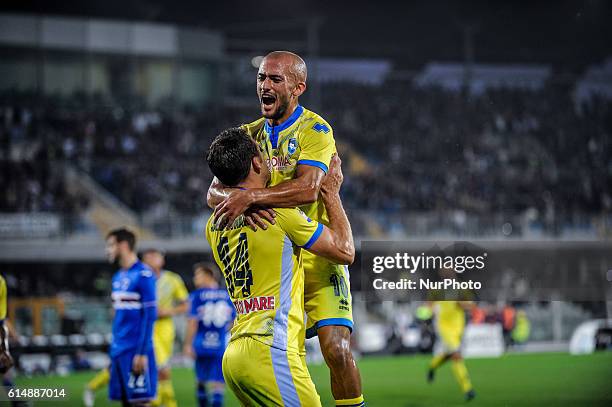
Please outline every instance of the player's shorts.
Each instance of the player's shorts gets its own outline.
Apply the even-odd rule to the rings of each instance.
[[[460,350],[462,341],[463,333],[464,330],[463,327],[452,327],[436,326],[436,330],[437,340],[434,347],[434,354],[447,354],[454,353]]]
[[[157,371],[154,354],[152,351],[148,353],[148,367],[143,374],[135,377],[132,373],[132,362],[136,351],[129,351],[111,359],[110,373],[109,394],[110,399],[119,401],[124,400],[128,402],[142,402],[154,399],[156,397],[157,385]]]
[[[289,352],[274,348],[248,337],[242,337],[231,342],[225,352],[223,359],[223,374],[227,384],[237,397],[243,406],[281,406],[294,407],[298,406],[313,407],[321,406],[321,402],[306,366],[305,357],[293,352]]]
[[[211,355],[209,356],[197,356],[195,363],[196,377],[199,382],[224,382],[222,367],[222,363],[223,355]]]
[[[303,257],[303,262],[305,273],[305,288],[304,303],[307,316],[307,325],[306,338],[315,337],[318,329],[323,326],[334,325],[347,326],[351,332],[353,328],[352,307],[352,297],[350,291],[350,281],[348,267],[331,263],[304,250]]]
[[[171,318],[155,321],[153,332],[153,344],[157,365],[159,369],[166,367],[172,357],[175,335],[174,323]]]

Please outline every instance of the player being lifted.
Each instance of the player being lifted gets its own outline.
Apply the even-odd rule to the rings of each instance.
[[[221,407],[223,403],[225,384],[222,371],[222,359],[229,337],[229,329],[235,316],[235,310],[226,289],[219,286],[218,272],[206,263],[196,263],[193,268],[194,272],[193,281],[196,288],[190,295],[190,309],[185,338],[184,353],[194,358],[197,381],[197,398],[199,407]],[[212,394],[209,398],[208,391]]]
[[[171,370],[168,364],[172,355],[175,336],[174,316],[186,313],[188,308],[188,292],[182,279],[178,274],[164,269],[165,263],[164,253],[157,249],[147,249],[142,254],[143,262],[152,269],[156,278],[157,318],[154,325],[153,334],[154,351],[158,370],[158,395],[151,405],[155,406],[176,407],[177,405],[171,379]]]
[[[112,280],[112,297],[114,312],[110,353],[111,358],[109,396],[111,400],[122,401],[123,406],[147,406],[151,400],[155,398],[157,387],[157,372],[152,343],[153,326],[156,316],[155,278],[151,269],[140,261],[135,253],[136,237],[131,231],[122,228],[111,231],[106,237],[106,251],[108,260],[119,268]]]
[[[276,51],[267,55],[261,63],[257,76],[257,92],[263,117],[242,127],[257,143],[266,162],[271,167],[271,177],[268,189],[263,186],[246,190],[231,188],[214,178],[208,193],[208,205],[215,209],[215,219],[223,224],[230,224],[240,215],[245,213],[245,221],[253,227],[267,228],[264,218],[273,224],[274,220],[268,211],[261,208],[292,208],[299,206],[306,215],[317,222],[328,224],[329,220],[319,192],[332,156],[336,151],[332,128],[323,118],[299,105],[298,100],[306,89],[307,70],[304,61],[298,55],[284,51]],[[350,349],[350,334],[353,328],[352,307],[348,269],[306,251],[303,261],[305,272],[305,307],[308,318],[308,338],[318,334],[323,355],[330,370],[332,392],[337,405],[361,405],[363,401],[360,375]]]
[[[223,272],[227,288],[237,312],[230,343],[223,358],[223,373],[228,385],[244,406],[320,406],[320,400],[310,376],[305,362],[304,291],[303,248],[337,263],[350,264],[354,257],[354,247],[350,225],[340,202],[339,191],[342,180],[339,160],[336,155],[331,162],[329,172],[321,186],[321,195],[328,214],[328,227],[310,218],[297,208],[280,208],[276,210],[276,222],[265,229],[254,231],[241,216],[226,228],[219,227],[212,216],[206,226],[206,235],[212,249],[215,260]],[[227,187],[248,190],[264,189],[270,179],[270,171],[256,144],[243,129],[236,128],[225,131],[212,142],[206,159],[212,172]]]

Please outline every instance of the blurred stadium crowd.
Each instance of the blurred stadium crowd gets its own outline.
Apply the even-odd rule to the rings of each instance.
[[[408,82],[388,81],[379,86],[339,83],[324,86],[320,112],[332,124],[345,165],[344,203],[357,219],[361,210],[380,214],[381,229],[393,229],[385,216],[411,211],[451,214],[458,225],[468,215],[523,214],[531,223],[554,235],[565,225],[588,223],[586,215],[608,213],[612,208],[612,103],[595,97],[578,105],[572,97],[571,87],[552,83],[539,90],[498,88],[475,95],[432,87],[419,87]],[[74,215],[87,209],[87,198],[70,189],[62,178],[61,164],[67,162],[84,170],[131,209],[154,218],[169,213],[196,215],[206,209],[203,195],[212,177],[204,163],[203,155],[212,138],[224,128],[257,118],[256,102],[252,108],[215,107],[199,111],[185,109],[181,111],[146,108],[132,102],[129,107],[103,99],[91,100],[82,95],[43,98],[39,95],[6,93],[0,97],[0,162],[3,168],[0,184],[4,191],[0,205],[1,212],[25,212],[52,211]],[[357,233],[363,232],[364,224],[356,219]]]

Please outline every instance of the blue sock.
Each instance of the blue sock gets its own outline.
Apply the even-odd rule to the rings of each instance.
[[[224,392],[222,391],[214,391],[212,394],[212,407],[222,407],[223,403],[224,396]]]
[[[15,385],[11,378],[4,377],[2,381],[3,386],[6,387],[15,387]]]
[[[197,395],[198,403],[199,407],[208,407],[208,397],[207,395],[205,383],[201,382],[198,382],[197,387]]]

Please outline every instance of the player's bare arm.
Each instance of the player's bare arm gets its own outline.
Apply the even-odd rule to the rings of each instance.
[[[194,356],[193,346],[192,345],[193,339],[197,330],[198,324],[198,320],[194,318],[189,318],[187,322],[186,332],[184,341],[183,352],[186,355],[193,358]]]
[[[320,237],[308,250],[317,255],[324,257],[337,263],[349,265],[354,261],[355,250],[351,227],[341,202],[339,194],[340,189],[343,179],[343,175],[341,169],[341,159],[335,154],[331,161],[328,174],[323,181],[320,189],[322,198],[329,217],[329,225],[325,227]]]
[[[216,207],[215,216],[216,221],[223,217],[222,224],[230,224],[239,216],[244,213],[249,208],[254,206],[291,208],[311,203],[317,200],[325,174],[320,168],[307,165],[297,165],[296,178],[284,182],[269,188],[259,188],[244,190],[235,190]]]
[[[185,314],[188,310],[189,304],[186,300],[178,303],[174,306],[170,308],[163,309],[159,308],[158,309],[157,317],[159,318],[172,317],[176,315]]]

